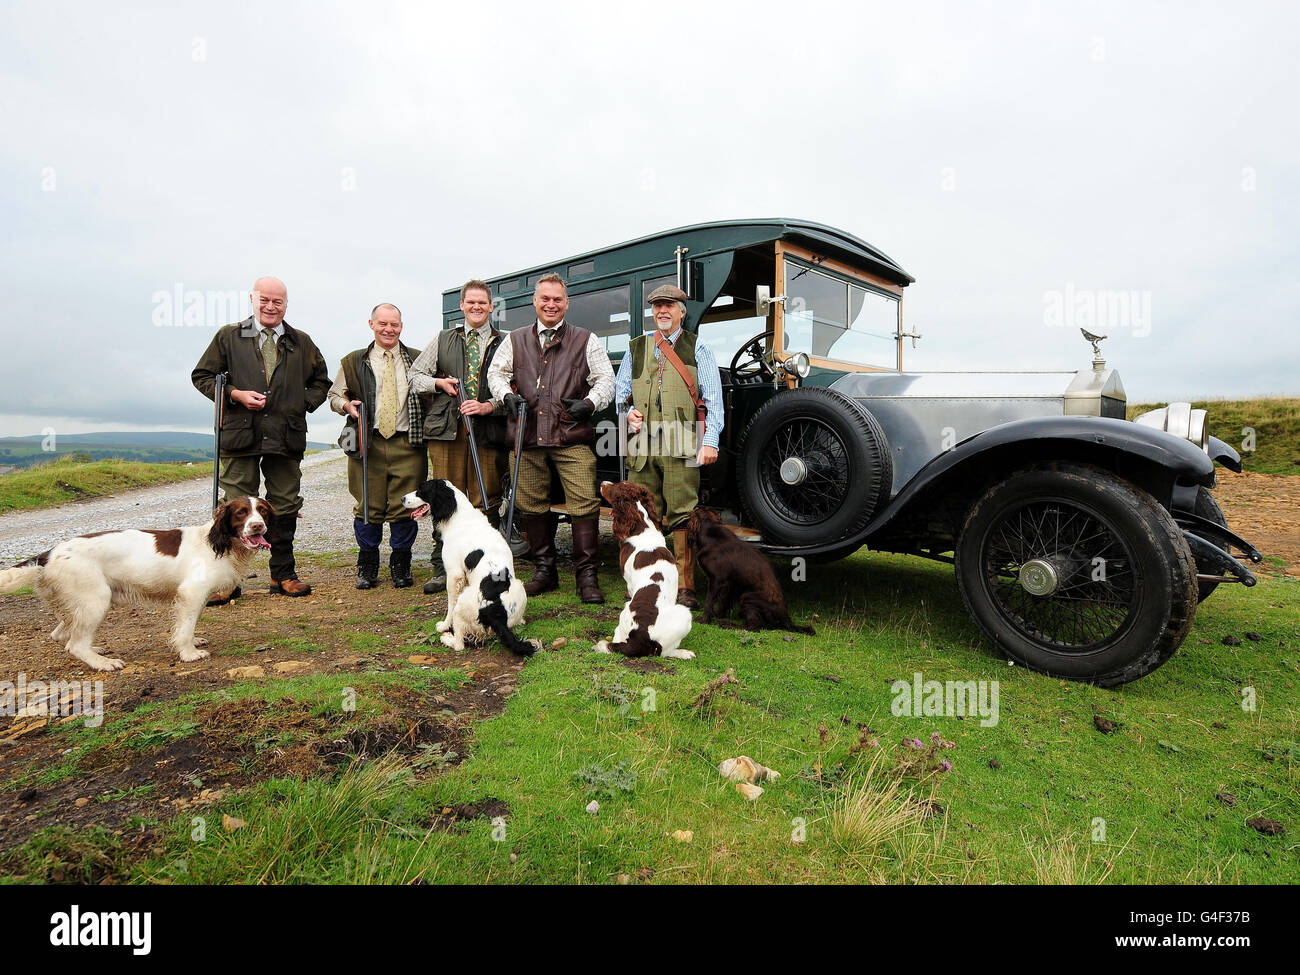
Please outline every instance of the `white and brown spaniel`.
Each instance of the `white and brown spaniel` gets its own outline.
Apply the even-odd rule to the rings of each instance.
[[[695,654],[679,646],[691,630],[691,613],[687,607],[677,604],[678,574],[674,558],[667,546],[654,499],[646,488],[631,482],[606,482],[601,485],[601,495],[612,507],[613,532],[620,546],[620,561],[629,597],[621,613],[613,642],[600,641],[594,649],[598,652],[615,652],[634,657],[657,655],[681,659],[692,659]]]
[[[186,662],[207,658],[210,653],[195,646],[194,629],[209,594],[236,587],[248,571],[254,552],[271,546],[264,537],[274,513],[270,503],[256,497],[241,497],[218,506],[210,523],[181,528],[95,532],[62,541],[45,552],[0,573],[0,595],[32,584],[59,621],[50,638],[64,641],[70,654],[97,670],[119,670],[124,661],[102,655],[91,643],[110,607],[133,601],[171,602],[174,622],[170,644]]]

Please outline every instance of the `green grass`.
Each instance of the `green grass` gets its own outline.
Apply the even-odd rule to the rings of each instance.
[[[211,476],[211,464],[157,464],[118,460],[102,460],[85,463],[67,460],[59,460],[0,476],[0,512],[55,506],[76,500],[113,495],[141,487]]]
[[[1196,401],[1191,406],[1208,410],[1210,433],[1237,449],[1243,455],[1243,470],[1274,474],[1300,474],[1300,398],[1268,398],[1270,399]],[[1127,413],[1128,419],[1166,404],[1129,405]],[[1254,451],[1248,451],[1248,432],[1254,430]]]
[[[865,552],[835,566],[811,568],[809,585],[790,585],[793,614],[818,626],[816,638],[697,626],[686,645],[700,656],[665,673],[632,671],[617,658],[589,653],[591,638],[606,635],[617,607],[579,608],[564,590],[530,602],[527,636],[571,641],[530,661],[503,714],[476,726],[473,756],[445,773],[416,778],[396,760],[358,767],[333,780],[268,782],[223,799],[207,820],[229,813],[250,825],[193,842],[188,818],[171,825],[164,854],[136,866],[133,879],[205,882],[617,882],[786,882],[909,881],[1199,883],[1300,883],[1300,590],[1295,582],[1266,576],[1254,590],[1223,586],[1201,609],[1192,633],[1173,660],[1153,675],[1117,691],[1060,681],[1009,666],[982,641],[963,612],[949,568]],[[990,728],[973,719],[895,717],[890,684],[917,671],[926,679],[998,680],[1001,720]],[[743,753],[783,774],[750,803],[716,773],[717,762]],[[947,774],[929,772],[901,741],[936,733],[953,743]],[[446,806],[503,801],[503,817],[462,818],[448,829],[430,829]],[[739,679],[702,708],[691,706],[706,684],[731,667]],[[1283,823],[1286,833],[1266,837],[1245,824],[1258,815]],[[1264,638],[1226,647],[1221,638],[1250,630]],[[1118,724],[1112,735],[1094,728],[1095,715]],[[1256,710],[1242,710],[1243,689],[1254,689]],[[944,815],[918,816],[930,801],[944,807]],[[672,837],[676,830],[693,831],[689,844]],[[417,681],[421,670],[385,677]],[[584,811],[595,796],[599,815]]]

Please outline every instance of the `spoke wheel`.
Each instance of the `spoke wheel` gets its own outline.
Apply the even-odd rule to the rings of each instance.
[[[853,400],[831,389],[808,387],[778,393],[760,408],[745,430],[740,447],[741,496],[746,510],[766,541],[778,545],[801,545],[844,537],[860,530],[889,495],[892,485],[892,460],[885,437],[874,417]]]
[[[1020,472],[991,487],[969,512],[955,551],[958,583],[968,610],[987,636],[1011,659],[1044,673],[1111,686],[1134,680],[1155,669],[1175,652],[1190,627],[1196,606],[1195,564],[1171,515],[1142,490],[1103,471],[1078,465]]]

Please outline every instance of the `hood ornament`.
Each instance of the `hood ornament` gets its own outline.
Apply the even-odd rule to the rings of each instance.
[[[1095,371],[1102,371],[1105,367],[1105,360],[1102,358],[1100,350],[1100,342],[1106,339],[1108,336],[1095,334],[1083,328],[1080,328],[1082,335],[1092,346],[1094,358],[1092,363]]]

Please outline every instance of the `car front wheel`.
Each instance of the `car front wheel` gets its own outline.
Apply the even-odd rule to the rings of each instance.
[[[1115,686],[1141,678],[1172,656],[1190,628],[1197,604],[1196,565],[1173,518],[1146,492],[1101,470],[1073,464],[1021,472],[993,485],[969,511],[955,551],[958,585],[968,610],[985,634],[1012,660],[1049,675]]]

